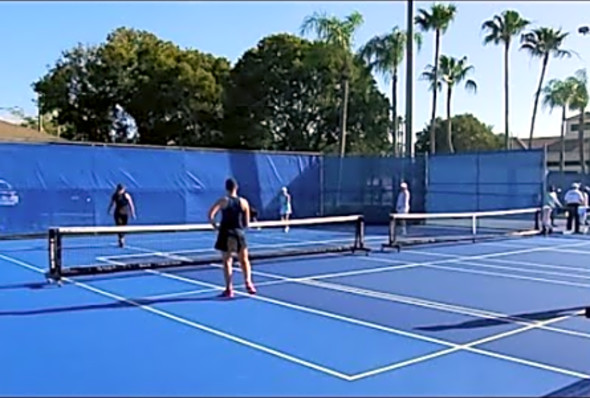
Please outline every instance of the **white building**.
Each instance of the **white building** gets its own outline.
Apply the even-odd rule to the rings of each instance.
[[[579,121],[580,113],[566,119],[566,138],[574,137],[578,137],[579,127]],[[585,112],[584,129],[584,136],[590,136],[590,112]]]

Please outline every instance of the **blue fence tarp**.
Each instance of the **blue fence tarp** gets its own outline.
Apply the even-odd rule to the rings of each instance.
[[[90,225],[110,225],[114,222],[107,212],[110,197],[117,182],[125,184],[134,197],[139,215],[136,224],[166,224],[206,222],[206,214],[210,205],[224,193],[223,180],[232,175],[240,183],[240,191],[259,211],[262,219],[278,219],[280,187],[287,186],[293,198],[293,215],[297,218],[321,215],[363,214],[369,223],[386,223],[394,205],[402,180],[410,186],[412,212],[439,212],[472,211],[535,207],[539,205],[545,177],[544,151],[515,151],[405,158],[358,156],[346,157],[237,151],[193,150],[59,144],[0,144],[0,229],[2,234],[43,233],[51,226]]]
[[[49,226],[90,225],[111,225],[113,219],[106,213],[110,197],[117,182],[125,184],[135,200],[138,213],[137,224],[164,224],[206,222],[206,211],[216,199],[224,194],[224,180],[232,175],[240,182],[240,194],[246,197],[259,211],[262,218],[278,218],[278,197],[281,187],[288,186],[294,199],[294,216],[301,217],[317,216],[320,211],[320,160],[318,156],[311,155],[193,150],[46,144],[0,144],[0,223],[3,234],[45,232]]]
[[[539,207],[544,186],[544,181],[546,173],[545,156],[542,150],[534,151],[525,151],[496,152],[435,156],[429,159],[428,176],[426,192],[426,212],[480,211]]]

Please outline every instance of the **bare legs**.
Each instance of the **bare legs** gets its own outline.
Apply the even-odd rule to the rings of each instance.
[[[243,248],[238,251],[238,257],[244,279],[244,283],[248,292],[251,294],[255,294],[256,290],[252,282],[251,267],[247,248]],[[226,288],[222,295],[226,297],[233,297],[233,287],[232,278],[233,264],[232,251],[224,252],[222,256]]]

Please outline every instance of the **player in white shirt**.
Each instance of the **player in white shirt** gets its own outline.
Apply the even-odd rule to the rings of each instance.
[[[407,183],[403,182],[399,185],[401,189],[397,197],[396,206],[396,214],[408,214],[410,210],[410,193]],[[401,230],[402,234],[406,234],[406,224],[405,220],[400,220]]]
[[[568,213],[567,224],[567,230],[571,231],[573,226],[575,228],[574,232],[579,235],[580,231],[580,217],[579,210],[580,206],[584,206],[586,202],[586,197],[580,189],[580,183],[573,183],[571,189],[567,191],[565,195],[564,200],[566,204],[566,208]]]

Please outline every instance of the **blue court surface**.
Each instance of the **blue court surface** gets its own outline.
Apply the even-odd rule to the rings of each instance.
[[[43,240],[0,241],[0,353],[0,395],[185,396],[189,395],[260,396],[328,395],[349,396],[482,396],[543,396],[559,392],[582,391],[590,377],[590,320],[583,317],[583,307],[590,304],[590,239],[586,236],[535,237],[413,248],[397,252],[327,255],[260,261],[253,264],[258,296],[245,294],[239,269],[233,274],[241,292],[232,300],[218,298],[224,279],[218,265],[78,277],[60,287],[46,284],[43,274],[47,268],[47,243]],[[167,240],[152,236],[129,236],[125,249],[104,238],[88,238],[78,247],[65,248],[64,255],[77,255],[77,262],[121,262],[138,255],[165,256],[187,250],[210,250],[214,238],[212,232]],[[250,242],[279,245],[330,238],[294,229],[288,233],[251,233]],[[371,232],[366,240],[376,249],[386,239]]]

